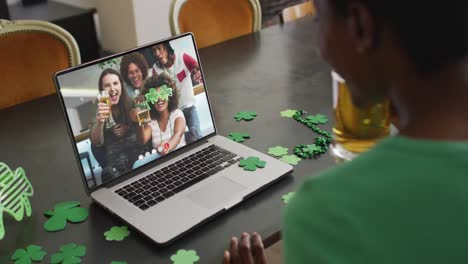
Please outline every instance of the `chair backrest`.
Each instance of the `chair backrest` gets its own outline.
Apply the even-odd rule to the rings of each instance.
[[[305,2],[300,4],[299,4],[283,9],[281,16],[282,20],[283,24],[284,23],[301,18],[308,15],[314,15],[315,13],[315,8],[313,5],[312,1],[309,0]]]
[[[186,32],[191,32],[194,34],[198,47],[202,48],[257,31],[261,29],[261,8],[258,0],[172,0],[169,17],[171,29],[171,34],[176,35]]]
[[[80,54],[78,46],[74,38],[66,31],[60,27],[48,22],[33,20],[18,20],[14,21],[4,20],[0,20],[0,89],[1,93],[0,100],[0,109],[55,93],[55,89],[53,79],[53,75],[56,71],[80,64]]]

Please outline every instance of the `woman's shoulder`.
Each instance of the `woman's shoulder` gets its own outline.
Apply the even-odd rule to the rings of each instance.
[[[180,109],[176,109],[172,112],[171,113],[171,118],[174,119],[178,118],[179,117],[183,117],[185,118],[183,113]]]

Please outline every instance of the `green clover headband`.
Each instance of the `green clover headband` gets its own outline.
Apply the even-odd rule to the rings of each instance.
[[[159,92],[155,89],[157,88],[150,88],[148,93],[145,95],[146,99],[146,102],[150,102],[150,103],[154,104],[160,99],[164,101],[168,101],[169,99],[173,94],[173,89],[164,85],[160,87],[160,91]]]

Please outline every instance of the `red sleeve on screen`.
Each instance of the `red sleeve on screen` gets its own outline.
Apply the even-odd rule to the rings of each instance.
[[[183,55],[183,60],[186,67],[188,68],[190,72],[197,67],[198,67],[198,63],[194,58],[189,55],[185,53]]]

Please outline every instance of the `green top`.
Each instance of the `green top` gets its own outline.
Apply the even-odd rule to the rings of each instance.
[[[387,263],[391,264],[414,263],[468,263],[468,142],[444,142],[416,140],[398,136],[384,140],[372,150],[360,156],[351,162],[336,167],[320,175],[306,181],[288,205],[286,211],[284,232],[285,264],[306,263]]]

